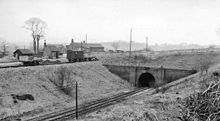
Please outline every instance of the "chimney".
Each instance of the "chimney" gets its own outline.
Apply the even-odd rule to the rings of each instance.
[[[81,51],[82,49],[82,45],[83,43],[81,41]]]
[[[71,44],[71,49],[73,50],[74,39],[72,38],[71,42],[70,46]]]
[[[44,40],[44,48],[46,48],[46,40]]]

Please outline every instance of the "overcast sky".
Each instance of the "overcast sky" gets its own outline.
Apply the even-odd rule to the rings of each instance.
[[[157,43],[159,44],[166,43],[174,44],[181,43],[191,43],[205,45],[216,44],[220,44],[220,38],[216,33],[217,28],[220,27],[220,0],[0,0],[0,37],[5,39],[10,42],[14,42],[20,45],[29,44],[32,39],[29,32],[22,27],[25,21],[32,17],[37,17],[45,21],[48,25],[46,39],[48,43],[69,43],[72,37],[77,41],[81,41],[85,38],[85,34],[88,34],[88,42],[102,42],[120,40],[129,41],[129,36],[130,28],[133,27],[133,41],[138,42],[145,42],[145,37],[148,36],[150,45]]]

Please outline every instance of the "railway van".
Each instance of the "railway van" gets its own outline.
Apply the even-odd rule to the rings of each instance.
[[[67,58],[69,62],[76,62],[91,61],[95,61],[99,60],[95,57],[89,56],[84,54],[84,51],[78,50],[77,51],[73,50],[67,50]]]

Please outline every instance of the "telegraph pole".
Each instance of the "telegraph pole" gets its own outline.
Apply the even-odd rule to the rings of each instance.
[[[148,50],[148,36],[146,36],[146,53]]]
[[[76,92],[75,90],[76,94],[76,119],[78,119],[78,101],[77,96],[78,98],[77,91],[77,87],[78,85],[76,80],[76,85],[75,86]]]
[[[74,39],[72,37],[71,43],[72,51],[74,49],[73,45],[74,43]]]
[[[81,40],[81,52],[83,49],[83,44],[82,46],[83,42]]]
[[[86,37],[85,39],[86,43],[86,46],[85,49],[86,47],[85,51],[86,49],[85,53],[86,51],[87,53],[87,33],[85,37]]]
[[[131,49],[132,37],[132,27],[130,30],[130,51],[129,56],[131,59]]]

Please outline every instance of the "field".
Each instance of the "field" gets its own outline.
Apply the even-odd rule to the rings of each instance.
[[[129,65],[145,66],[154,67],[158,67],[162,66],[166,68],[176,68],[191,69],[195,69],[196,64],[201,58],[204,59],[209,58],[214,63],[218,62],[218,60],[220,57],[220,56],[219,52],[211,52],[207,51],[209,52],[193,52],[195,53],[187,52],[183,53],[177,52],[167,53],[169,52],[141,52],[133,52],[131,56],[132,57],[129,57],[129,53],[111,53],[93,54],[98,57],[98,58],[102,63],[109,64]]]

